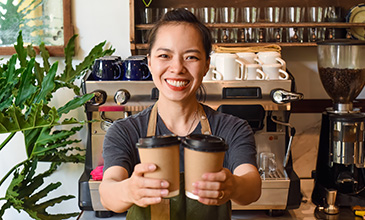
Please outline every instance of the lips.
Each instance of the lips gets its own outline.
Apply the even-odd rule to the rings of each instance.
[[[166,81],[168,86],[172,89],[178,91],[180,91],[187,87],[187,86],[189,83],[189,81],[187,80],[179,80],[168,79],[164,80]]]

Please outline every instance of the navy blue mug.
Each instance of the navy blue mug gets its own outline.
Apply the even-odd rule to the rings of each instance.
[[[140,80],[147,80],[150,78],[151,74],[150,72],[147,64],[145,58],[141,57],[137,57],[131,56],[133,57],[128,57],[123,63],[123,73],[124,71],[123,80],[137,81]]]
[[[97,59],[94,64],[92,72],[92,75],[95,80],[116,80],[121,79],[121,78],[123,74],[123,70],[120,64],[120,60],[110,57],[104,57]]]

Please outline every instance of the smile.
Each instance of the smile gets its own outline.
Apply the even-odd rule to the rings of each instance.
[[[172,86],[177,87],[185,87],[189,82],[189,81],[173,80],[168,80],[170,79],[166,80],[167,83]]]

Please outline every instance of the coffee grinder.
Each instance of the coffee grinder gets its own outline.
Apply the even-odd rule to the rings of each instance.
[[[359,94],[365,84],[365,41],[349,40],[348,39],[318,42],[318,66],[320,78],[325,90],[333,102],[333,106],[328,108],[322,114],[322,120],[320,138],[316,168],[314,175],[315,184],[312,196],[312,201],[317,205],[324,208],[325,214],[337,214],[340,206],[354,206],[356,205],[365,206],[365,161],[364,130],[365,114],[358,109],[353,107],[353,101]]]

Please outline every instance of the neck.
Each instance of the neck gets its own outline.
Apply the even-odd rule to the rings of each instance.
[[[198,106],[199,104],[196,99],[194,102],[185,103],[185,104],[173,102],[166,102],[159,99],[158,106],[158,112],[164,123],[169,130],[176,135],[181,136],[186,136],[193,131],[199,122],[198,111]]]

